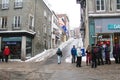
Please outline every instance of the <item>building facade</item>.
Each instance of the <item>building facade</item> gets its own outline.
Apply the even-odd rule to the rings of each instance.
[[[59,25],[62,30],[62,36],[61,41],[63,41],[63,42],[68,40],[69,36],[70,27],[69,24],[69,19],[67,15],[65,14],[57,14],[57,15],[59,19]]]
[[[1,52],[3,50],[5,45],[7,45],[10,47],[11,51],[11,53],[10,58],[15,59],[13,58],[25,60],[27,57],[31,57],[41,52],[45,49],[47,49],[51,48],[51,25],[52,13],[51,11],[43,1],[44,0],[0,0],[0,35],[0,48]]]
[[[52,42],[51,48],[53,48],[58,47],[61,43],[62,30],[59,26],[58,21],[59,23],[59,20],[57,16],[53,10],[52,19],[52,29],[51,27],[52,34],[52,38],[51,42],[52,40],[51,44]]]
[[[115,44],[120,44],[120,21],[119,23],[120,17],[120,0],[79,0],[82,1],[86,2],[85,11],[85,18],[84,16],[85,20],[85,42],[86,40],[90,42],[87,42],[87,44],[85,44],[86,46],[90,44],[90,45],[93,44],[99,44],[104,45],[102,44],[107,44],[111,45],[111,54],[112,52],[112,46]]]

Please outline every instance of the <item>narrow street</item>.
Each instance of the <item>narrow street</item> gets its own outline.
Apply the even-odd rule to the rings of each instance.
[[[72,64],[68,62],[66,62],[66,59],[69,59],[70,55],[70,50],[72,46],[73,45],[77,45],[77,40],[74,40],[73,42],[69,44],[63,49],[63,53],[62,62],[61,64],[57,64],[57,55],[55,55],[51,57],[46,60],[39,62],[16,62],[0,63],[0,80],[120,80],[120,75],[119,77],[120,71],[120,64],[115,64],[113,61],[111,65],[103,65],[99,66],[95,69],[85,65],[85,62],[82,62],[82,67],[78,68],[77,69],[76,64]]]

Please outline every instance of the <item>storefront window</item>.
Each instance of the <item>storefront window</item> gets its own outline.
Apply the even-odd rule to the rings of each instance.
[[[1,46],[2,50],[1,48],[2,51],[6,45],[9,46],[9,47],[11,51],[10,58],[13,59],[20,59],[21,57],[21,42],[22,38],[20,37],[3,37],[2,40],[2,48]]]
[[[26,57],[31,57],[32,55],[32,39],[27,37],[26,42]]]

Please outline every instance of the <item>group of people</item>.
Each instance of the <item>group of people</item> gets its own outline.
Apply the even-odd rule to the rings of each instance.
[[[76,48],[74,44],[73,47],[71,49],[71,54],[72,58],[71,61],[72,63],[76,63],[76,67],[81,67],[82,56],[81,49],[82,48],[78,47]],[[62,52],[59,47],[56,53],[58,58],[58,64],[61,64],[61,58],[63,55],[62,56]]]
[[[87,49],[86,50],[86,55],[87,53],[86,58],[86,65],[91,65],[92,68],[96,68],[97,66],[98,65],[111,64],[110,55],[110,46],[108,43],[107,45],[103,47],[102,45],[96,44],[98,45],[92,44],[92,46],[88,45]],[[103,54],[105,58],[104,60],[103,58]],[[105,64],[104,62],[105,59]]]
[[[4,61],[5,58],[5,62],[8,62],[8,58],[10,54],[10,48],[7,46],[3,47],[5,48],[0,52],[0,57],[3,63]]]
[[[76,63],[76,67],[81,67],[82,55],[81,48],[79,47],[76,48],[74,44],[73,47],[71,49],[72,61],[70,62],[75,63]]]

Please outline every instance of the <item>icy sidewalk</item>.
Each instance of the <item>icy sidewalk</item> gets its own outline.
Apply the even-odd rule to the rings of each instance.
[[[40,53],[37,55],[25,61],[26,62],[39,62],[48,58],[54,55],[55,55],[55,54],[57,50],[57,47],[56,49],[52,49],[46,50],[41,53]],[[71,38],[69,40],[63,43],[58,47],[61,49],[62,49],[68,44],[70,43],[75,39]]]

